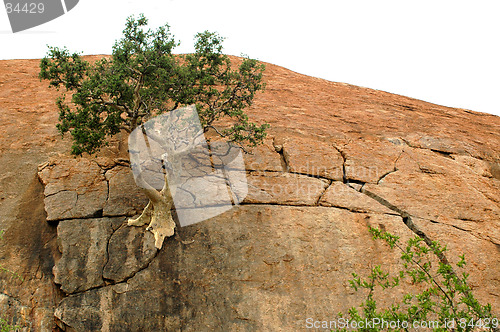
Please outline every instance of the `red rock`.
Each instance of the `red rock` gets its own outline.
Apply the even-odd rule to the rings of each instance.
[[[272,204],[287,205],[316,205],[321,195],[329,184],[326,180],[309,177],[304,175],[285,173],[263,172],[254,172],[247,177],[248,185],[248,194],[242,203]]]
[[[282,161],[279,153],[278,153],[273,145],[271,140],[265,140],[264,144],[258,146],[251,149],[249,154],[244,154],[245,165],[247,170],[254,170],[273,171],[282,172],[284,169],[284,165],[282,165]]]
[[[349,186],[340,182],[334,181],[328,188],[321,198],[319,204],[323,206],[338,207],[357,212],[365,212],[395,214],[395,212],[377,202]]]
[[[334,180],[342,180],[343,176],[343,158],[339,152],[332,143],[323,142],[313,138],[292,137],[284,138],[283,149],[283,155],[289,172],[312,175]]]
[[[141,213],[148,201],[148,199],[136,184],[131,170],[129,167],[117,166],[105,172],[105,177],[108,182],[108,197],[103,209],[103,216],[121,216],[125,215],[132,216]]]
[[[46,166],[39,175],[45,186],[45,206],[48,220],[81,217],[87,219],[60,222],[83,226],[89,216],[103,209],[131,211],[125,206],[126,192],[136,194],[124,171],[115,170],[116,187],[110,191],[111,204],[106,206],[107,186],[104,176],[124,150],[123,141],[115,140],[94,162],[84,158],[75,160],[68,155],[70,139],[61,140],[54,126],[58,117],[54,102],[59,93],[38,80],[39,60],[0,61],[0,156],[2,160],[0,226],[7,231],[0,253],[3,265],[20,268],[26,283],[0,283],[8,301],[0,300],[0,312],[31,312],[34,325],[42,330],[53,330],[54,311],[62,326],[79,330],[100,330],[114,327],[121,328],[126,321],[135,330],[168,330],[183,329],[266,330],[296,330],[304,327],[304,318],[310,315],[323,319],[362,301],[348,286],[351,272],[368,273],[370,262],[394,271],[398,257],[385,246],[372,241],[367,229],[368,225],[382,227],[406,239],[413,234],[394,213],[407,212],[426,236],[448,246],[448,259],[453,262],[465,251],[474,294],[484,303],[489,301],[496,316],[500,313],[499,236],[500,178],[500,117],[443,106],[371,89],[308,77],[268,63],[265,75],[267,90],[257,95],[248,113],[251,121],[271,123],[267,142],[247,158],[249,192],[244,205],[197,224],[181,228],[180,234],[196,241],[189,247],[170,239],[146,267],[141,251],[145,242],[134,236],[137,246],[126,246],[127,255],[138,253],[139,259],[126,262],[125,282],[107,286],[98,277],[105,262],[105,244],[84,240],[80,246],[70,246],[73,236],[59,235],[65,257],[75,257],[75,267],[79,272],[88,263],[80,258],[91,256],[84,283],[96,288],[66,297],[61,303],[53,286],[52,266],[61,258],[55,247],[56,232],[40,236],[41,225],[30,224],[30,220],[44,222],[43,208],[37,216],[21,217],[34,196],[28,189],[37,165],[56,155],[58,163]],[[121,260],[118,255],[106,268],[114,272]],[[140,312],[154,312],[155,319],[144,319]],[[342,180],[363,193],[348,189]]]
[[[46,197],[46,204],[47,220],[58,220],[91,217],[103,210],[108,194],[108,190],[107,183],[102,170],[96,163],[87,159],[82,158],[80,159],[63,159],[53,160],[39,171],[39,177],[45,187],[44,193]]]

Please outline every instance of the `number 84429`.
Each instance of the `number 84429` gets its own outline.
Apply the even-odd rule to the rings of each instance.
[[[24,3],[24,6],[19,3],[15,4],[16,3],[6,3],[5,6],[8,14],[13,13],[19,13],[36,14],[40,14],[44,12],[44,4],[42,3]]]

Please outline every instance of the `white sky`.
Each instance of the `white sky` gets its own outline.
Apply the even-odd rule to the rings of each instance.
[[[132,14],[144,13],[153,28],[168,22],[177,40],[182,42],[176,53],[191,52],[195,33],[205,30],[216,31],[226,38],[225,53],[236,55],[245,54],[263,61],[273,63],[307,75],[378,89],[448,106],[463,108],[500,115],[499,96],[500,80],[500,49],[498,45],[500,32],[499,1],[425,0],[414,1],[404,0],[299,1],[263,0],[244,1],[238,0],[80,0],[79,4],[65,15],[45,24],[23,32],[12,34],[6,12],[0,9],[0,59],[41,58],[46,54],[46,45],[67,47],[72,51],[81,51],[85,54],[110,54],[114,41],[120,38],[126,17]]]

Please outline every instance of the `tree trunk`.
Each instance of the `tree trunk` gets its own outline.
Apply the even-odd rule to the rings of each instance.
[[[168,184],[167,178],[165,176],[165,183],[163,189],[159,192],[153,188],[141,188],[149,198],[149,202],[142,213],[137,219],[128,219],[128,226],[142,226],[149,223],[147,230],[151,231],[154,235],[155,239],[155,247],[161,249],[163,244],[164,238],[174,235],[176,224],[172,216],[171,211],[173,204],[173,199]]]

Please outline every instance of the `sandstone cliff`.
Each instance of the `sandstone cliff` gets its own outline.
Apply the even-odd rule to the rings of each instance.
[[[187,246],[170,237],[158,252],[151,234],[142,228],[126,227],[123,220],[140,212],[146,201],[134,185],[124,151],[117,139],[96,158],[74,158],[68,155],[68,139],[60,140],[54,128],[58,116],[53,102],[58,93],[37,80],[38,60],[0,61],[0,203],[0,228],[6,231],[0,246],[0,264],[23,277],[19,278],[3,271],[0,280],[0,310],[13,318],[27,321],[33,330],[48,331],[57,328],[80,331],[218,330],[222,331],[303,330],[306,318],[327,319],[361,301],[348,285],[352,272],[367,273],[372,265],[381,264],[392,270],[397,265],[397,255],[369,236],[368,225],[381,227],[406,239],[418,233],[429,240],[438,240],[449,247],[448,260],[456,262],[460,253],[466,253],[474,294],[484,302],[490,302],[496,315],[500,314],[500,117],[446,107],[388,93],[304,76],[270,64],[265,73],[267,91],[258,96],[249,114],[254,121],[266,121],[272,125],[267,142],[245,157],[250,192],[241,206],[212,219],[180,229],[182,236],[195,242]]]

